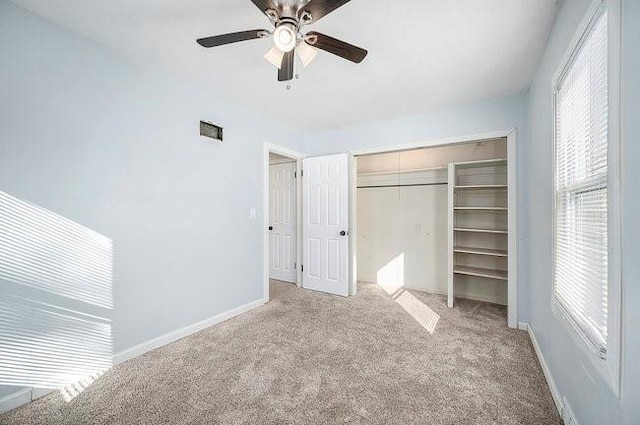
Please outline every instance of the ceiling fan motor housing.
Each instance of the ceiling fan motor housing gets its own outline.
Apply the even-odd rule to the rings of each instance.
[[[280,27],[282,25],[289,25],[293,27],[297,30],[299,29],[299,22],[297,18],[293,17],[290,17],[285,16],[281,17],[276,25],[276,27]]]

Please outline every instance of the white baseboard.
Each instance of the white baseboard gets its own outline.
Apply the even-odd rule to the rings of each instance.
[[[161,347],[207,328],[225,321],[252,310],[265,304],[265,299],[260,299],[247,304],[185,327],[160,336],[115,354],[113,359],[114,364],[119,364],[150,351]]]
[[[526,322],[518,322],[517,325],[517,329],[529,332],[529,324]]]
[[[544,358],[534,333],[531,327],[527,323],[522,325],[526,325],[533,347],[542,369],[554,401],[560,415],[562,415],[563,406],[563,402],[552,375],[550,370]]]
[[[47,395],[58,390],[54,389],[33,388],[32,388],[31,393],[31,400],[34,401]]]
[[[8,395],[0,399],[0,414],[7,412],[28,403],[32,401],[32,392],[31,388],[26,388]]]
[[[265,299],[260,299],[188,326],[158,337],[128,349],[115,354],[113,357],[114,364],[118,364],[165,345],[171,343],[202,330],[230,319],[259,307],[266,303]],[[29,388],[25,388],[0,399],[0,414],[12,410],[46,395],[54,391],[50,389]]]

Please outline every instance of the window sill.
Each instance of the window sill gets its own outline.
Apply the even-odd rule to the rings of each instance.
[[[614,377],[614,373],[619,373],[619,370],[615,371],[611,361],[609,357],[605,358],[600,357],[600,353],[592,343],[587,338],[579,328],[571,317],[567,314],[562,306],[553,298],[552,305],[552,315],[561,323],[563,328],[578,351],[582,353],[589,361],[605,385],[619,397],[620,393],[618,386]]]

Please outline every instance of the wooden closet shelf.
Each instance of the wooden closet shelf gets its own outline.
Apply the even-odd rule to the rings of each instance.
[[[506,250],[491,249],[485,248],[480,248],[466,247],[456,246],[454,248],[454,252],[458,253],[471,254],[491,256],[498,257],[508,257],[508,251]]]
[[[508,234],[508,230],[488,229],[466,228],[455,228],[452,230],[459,232],[466,232],[481,233],[502,234]]]
[[[507,158],[497,158],[495,159],[473,161],[459,162],[455,163],[456,168],[460,169],[463,168],[479,168],[488,167],[507,166]]]
[[[455,210],[464,211],[505,211],[509,210],[505,207],[469,207],[458,206],[454,207]]]
[[[498,190],[507,189],[508,185],[464,185],[460,186],[454,186],[455,191],[456,190]]]
[[[508,272],[503,270],[497,270],[487,269],[475,267],[462,266],[456,265],[453,271],[456,274],[475,276],[495,279],[502,280],[508,280]]]

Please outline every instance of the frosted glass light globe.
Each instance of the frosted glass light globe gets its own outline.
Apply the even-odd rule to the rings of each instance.
[[[273,35],[274,39],[274,43],[281,51],[286,53],[291,51],[295,48],[296,44],[296,32],[292,25],[288,24],[282,24],[276,28]]]

